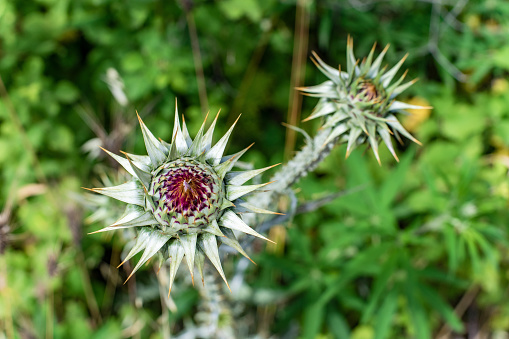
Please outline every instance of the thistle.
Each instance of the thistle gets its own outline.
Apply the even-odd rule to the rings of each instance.
[[[398,80],[391,84],[394,77],[407,57],[403,57],[394,67],[387,71],[385,67],[380,69],[384,57],[389,47],[389,44],[373,62],[376,43],[367,57],[360,62],[354,57],[352,40],[349,36],[347,44],[347,72],[342,72],[340,67],[336,69],[328,65],[313,52],[312,60],[321,72],[330,79],[319,85],[299,88],[306,95],[321,98],[311,114],[305,121],[320,117],[325,117],[322,129],[329,129],[330,133],[324,144],[337,139],[341,142],[347,142],[346,158],[351,151],[367,139],[379,164],[378,143],[379,138],[383,141],[395,159],[399,161],[392,144],[391,137],[392,133],[401,142],[400,134],[416,143],[421,144],[401,124],[394,114],[400,113],[405,109],[423,109],[428,107],[407,104],[396,100],[397,96],[417,81],[417,79],[402,84],[407,72],[402,75]]]
[[[118,186],[90,189],[93,191],[127,203],[125,211],[121,218],[113,224],[93,233],[129,228],[136,228],[138,235],[134,245],[120,266],[139,252],[143,251],[141,258],[126,281],[145,263],[158,252],[160,258],[159,265],[169,259],[169,286],[170,292],[178,268],[185,257],[194,285],[194,269],[195,263],[203,280],[203,268],[205,256],[210,260],[228,286],[219,257],[217,240],[233,248],[252,261],[242,248],[233,231],[240,231],[270,241],[255,231],[243,221],[239,213],[274,213],[252,206],[240,198],[268,184],[242,185],[250,179],[274,166],[248,171],[231,171],[236,162],[251,146],[233,155],[223,156],[227,142],[237,121],[213,147],[212,138],[218,115],[214,120],[208,130],[204,132],[206,118],[193,141],[190,137],[184,121],[180,123],[176,107],[172,143],[156,139],[138,115],[148,156],[142,156],[122,152],[125,158],[105,150],[112,157],[132,175],[132,180]]]

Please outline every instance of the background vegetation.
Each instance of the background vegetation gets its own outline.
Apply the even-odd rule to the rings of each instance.
[[[416,1],[336,0],[226,0],[220,1],[0,0],[0,338],[122,338],[205,337],[197,332],[207,315],[219,315],[207,336],[306,338],[509,338],[508,180],[509,152],[509,3],[501,0]],[[406,53],[409,76],[421,79],[404,94],[403,101],[435,106],[433,110],[418,111],[404,119],[405,125],[424,145],[399,145],[399,164],[385,150],[381,153],[383,166],[379,167],[370,151],[360,147],[345,161],[345,147],[338,147],[320,167],[297,185],[299,203],[346,190],[353,190],[313,212],[299,214],[291,222],[272,228],[268,236],[278,242],[277,247],[256,241],[250,251],[257,264],[243,268],[238,290],[230,295],[219,282],[208,282],[217,289],[197,291],[182,274],[169,301],[150,264],[123,286],[130,267],[116,269],[127,235],[85,235],[104,226],[104,221],[84,223],[83,193],[78,187],[102,186],[98,180],[121,180],[98,146],[144,154],[143,141],[134,114],[138,110],[153,133],[170,140],[175,97],[192,133],[196,133],[205,111],[222,109],[219,130],[223,131],[243,112],[229,149],[234,152],[256,141],[245,158],[259,167],[280,162],[303,144],[303,138],[287,132],[280,122],[291,122],[314,134],[317,122],[298,122],[310,113],[317,100],[295,96],[294,86],[318,84],[325,79],[308,59],[312,49],[331,65],[344,64],[347,34],[354,38],[356,56],[366,55],[375,41],[379,50],[391,43],[386,62],[392,65]],[[128,103],[124,105],[113,97],[105,80],[108,68],[115,68],[124,80]],[[229,280],[239,277],[239,256],[229,256],[225,265]],[[116,208],[106,201],[100,214]]]

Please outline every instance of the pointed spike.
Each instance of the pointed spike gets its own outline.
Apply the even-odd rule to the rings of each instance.
[[[377,45],[376,41],[373,45],[372,49],[371,49],[369,54],[366,60],[365,67],[367,67],[369,71],[369,69],[371,65],[373,60],[374,54]]]
[[[137,155],[128,153],[120,150],[119,152],[121,153],[125,156],[131,159],[132,162],[139,168],[146,172],[150,172],[152,164],[149,156],[143,155]]]
[[[237,213],[253,213],[266,214],[281,215],[285,215],[282,213],[280,213],[267,210],[260,208],[257,207],[249,203],[239,199],[236,202],[235,208],[232,210]]]
[[[387,44],[383,51],[382,51],[372,64],[367,76],[370,78],[372,78],[376,76],[379,72],[379,67],[380,69],[381,64],[386,53],[390,46],[390,44]]]
[[[350,116],[349,114],[342,111],[340,111],[331,116],[321,128],[323,129],[330,128],[335,126],[339,123],[346,119],[350,118]]]
[[[301,94],[313,97],[325,97],[338,100],[340,99],[337,89],[337,85],[336,85],[330,80],[328,80],[318,85],[303,87],[296,87],[296,89],[304,93]]]
[[[401,60],[386,73],[381,77],[382,87],[387,88],[399,69],[407,58],[408,56],[408,52]]]
[[[231,201],[235,201],[234,200],[243,196],[257,189],[265,186],[273,182],[274,181],[266,183],[255,185],[237,186],[231,185],[227,185],[226,187],[227,195],[227,199]]]
[[[282,163],[279,163],[274,165],[259,169],[254,170],[242,171],[238,171],[230,172],[226,173],[225,180],[228,186],[229,185],[240,186],[242,185],[249,180],[258,175],[272,168],[281,164]]]
[[[399,162],[399,158],[397,156],[393,147],[389,131],[387,130],[389,129],[382,128],[378,128],[377,130],[379,135],[381,136],[382,140],[385,144],[397,162]]]
[[[403,102],[398,101],[394,101],[389,107],[389,110],[396,110],[415,109],[431,109],[434,107],[428,106],[424,106],[408,104]]]
[[[311,59],[312,61],[322,73],[330,79],[335,82],[340,78],[340,74],[339,71],[325,63],[317,54],[316,52],[312,51],[312,57]]]
[[[199,156],[204,150],[202,149],[203,139],[203,134],[205,126],[206,121],[208,116],[208,112],[207,115],[194,139],[194,140],[188,150],[187,154],[194,157]]]
[[[349,134],[348,139],[346,154],[345,159],[348,158],[352,150],[355,148],[357,140],[362,133],[362,130],[358,128],[355,128],[351,130]]]
[[[120,229],[135,227],[146,226],[151,225],[158,224],[158,222],[153,216],[151,212],[144,212],[144,213],[130,220],[122,222],[117,222],[109,226],[93,232],[87,234],[93,234],[101,232],[110,231]],[[133,206],[132,204],[127,206]]]
[[[152,180],[152,176],[151,174],[144,171],[139,168],[128,158],[127,159],[132,169],[135,173],[135,175],[140,181],[143,185],[145,189],[151,188],[150,187],[150,185]]]
[[[225,282],[231,292],[230,286],[229,285],[224,274],[219,256],[216,238],[213,234],[205,233],[198,238],[198,244],[202,251],[207,256],[221,276]]]
[[[226,199],[223,199],[222,205],[221,205],[220,209],[221,211],[227,208],[234,207],[235,207],[235,204],[234,204],[230,201]]]
[[[143,189],[139,183],[139,182],[133,180],[126,183],[119,185],[110,187],[87,189],[89,188],[83,188],[93,192],[105,195],[126,203],[140,206],[144,206],[144,199],[145,197]]]
[[[157,230],[150,230],[149,236],[145,246],[145,250],[142,256],[127,279],[126,278],[126,283],[134,273],[144,264],[156,253],[160,250],[160,249],[172,236],[163,233]]]
[[[178,238],[184,251],[186,260],[191,275],[193,286],[194,284],[194,265],[196,249],[197,233],[193,233],[195,234],[182,235]]]
[[[408,73],[408,68],[397,81],[389,86],[390,87],[386,88],[386,93],[391,99],[393,91],[399,86],[406,77]]]
[[[225,175],[230,171],[235,164],[246,151],[254,145],[254,143],[253,143],[241,151],[237,153],[230,156],[224,157],[221,159],[221,163],[213,167],[217,175],[222,179],[224,179]]]
[[[158,222],[150,211],[145,211],[142,214],[130,220],[124,220],[121,222],[118,221],[111,225],[112,227],[129,226],[146,226],[156,224],[158,224]]]
[[[179,241],[175,239],[169,244],[168,249],[168,253],[170,261],[169,278],[169,287],[168,298],[170,295],[172,287],[178,268],[180,265],[183,257],[185,253],[185,251],[183,247]]]
[[[160,138],[158,138],[159,141],[164,148],[164,153],[165,153],[167,157],[169,152],[169,151],[171,147],[171,145],[172,144],[168,143]]]
[[[150,231],[146,229],[142,228],[137,237],[134,245],[126,257],[117,267],[118,268],[138,253],[146,248],[146,245],[150,236]]]
[[[232,247],[240,253],[254,264],[256,265],[256,264],[247,254],[243,249],[235,236],[234,232],[230,229],[229,228],[221,227],[222,232],[225,234],[225,237],[219,238],[220,241],[228,246]]]
[[[185,142],[186,140],[187,147],[190,147],[192,143],[192,140],[188,131],[183,114],[182,116],[182,131],[184,138]]]
[[[136,205],[127,204],[123,214],[122,215],[114,224],[121,224],[135,219],[141,216],[146,212],[144,208]]]
[[[172,161],[178,158],[179,156],[179,154],[176,147],[176,141],[172,142],[168,156],[167,160],[170,161]]]
[[[355,80],[356,76],[354,76],[354,73],[359,73],[358,66],[359,61],[357,60],[355,63],[351,73],[348,73],[348,80],[347,84],[350,85],[354,78]]]
[[[368,133],[369,131],[368,140],[370,145],[371,145],[373,152],[374,153],[378,163],[381,167],[381,163],[378,151],[378,143],[376,139],[376,126],[373,124],[369,124],[368,127]]]
[[[423,144],[420,142],[409,133],[401,124],[394,115],[389,115],[387,118],[387,124],[393,128],[396,131],[402,134],[409,139],[419,145]]]
[[[175,99],[175,117],[174,121],[173,138],[172,143],[175,143],[177,151],[179,154],[184,154],[187,152],[188,148],[187,143],[184,136],[180,126],[180,120],[179,122],[178,112],[177,99]]]
[[[418,81],[418,78],[415,79],[410,81],[406,83],[395,88],[390,94],[390,99],[392,99],[394,98],[410,87]]]
[[[231,134],[233,130],[241,115],[239,115],[239,116],[230,128],[222,138],[205,154],[206,160],[210,160],[212,165],[218,165],[220,162],[224,152],[226,145]]]
[[[202,148],[201,146],[202,151],[208,151],[212,146],[212,140],[215,127],[216,124],[221,110],[219,110],[215,118],[209,128],[205,134],[202,139]]]
[[[202,229],[203,232],[207,232],[214,235],[218,237],[224,237],[224,235],[221,231],[216,220],[214,219],[213,218],[212,222],[207,225],[208,226]]]
[[[198,269],[198,271],[201,277],[202,283],[204,286],[204,272],[203,274],[204,265],[205,255],[202,250],[198,247],[197,248],[195,254],[195,262]]]
[[[322,147],[324,147],[332,141],[344,133],[348,130],[348,128],[345,124],[341,124],[341,125],[336,126],[331,132],[323,144]]]
[[[220,226],[225,227],[243,232],[260,238],[275,244],[273,241],[263,236],[257,232],[249,226],[235,213],[227,209],[224,213],[219,222]]]
[[[101,149],[102,150],[112,157],[115,160],[129,173],[134,176],[135,176],[135,174],[128,161],[128,160],[111,152],[107,150],[102,147],[100,147]]]
[[[325,100],[321,99],[312,112],[306,119],[302,120],[304,122],[323,116],[339,111],[342,105],[343,104],[338,104],[334,102],[330,101],[326,99]]]
[[[152,164],[154,168],[155,168],[162,164],[166,160],[166,156],[162,150],[163,147],[142,121],[138,113],[137,112],[137,116],[141,127],[145,145]]]
[[[353,51],[353,39],[349,36],[348,35],[347,42],[347,73],[352,77],[354,72],[354,70],[357,74],[358,72],[357,66],[358,62],[355,57]]]

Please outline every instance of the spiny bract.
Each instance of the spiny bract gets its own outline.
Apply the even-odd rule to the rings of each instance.
[[[184,120],[181,127],[176,107],[172,144],[157,140],[138,116],[148,156],[143,156],[125,153],[125,158],[104,150],[124,167],[133,177],[131,181],[117,186],[91,189],[93,191],[128,203],[125,212],[117,222],[94,233],[127,228],[137,228],[138,234],[135,243],[122,264],[138,253],[144,251],[140,259],[128,279],[146,262],[158,252],[162,259],[170,260],[170,291],[178,268],[184,255],[194,283],[194,268],[195,262],[203,279],[204,258],[208,257],[228,286],[219,257],[217,240],[235,249],[250,260],[236,238],[233,229],[271,241],[255,231],[243,221],[239,213],[273,213],[251,205],[241,199],[245,195],[268,184],[243,185],[246,181],[274,166],[256,170],[242,171],[230,171],[236,162],[251,147],[229,156],[222,155],[236,122],[216,144],[212,147],[212,138],[217,116],[205,134],[206,117],[194,140],[190,138]]]
[[[313,61],[320,71],[330,79],[319,85],[307,87],[297,88],[307,95],[321,98],[311,115],[303,121],[326,116],[322,129],[330,129],[330,134],[325,144],[337,138],[342,142],[347,142],[347,157],[354,148],[364,142],[367,138],[379,163],[378,144],[378,136],[384,142],[396,160],[398,160],[392,144],[390,135],[394,134],[401,143],[399,133],[416,143],[420,144],[400,123],[393,114],[409,108],[420,109],[429,107],[411,105],[395,100],[395,97],[412,85],[417,79],[401,85],[406,75],[406,71],[393,85],[391,82],[406,58],[402,58],[394,67],[387,71],[385,67],[380,69],[384,57],[388,49],[388,45],[373,62],[375,44],[368,56],[360,64],[355,58],[353,51],[353,42],[349,36],[347,44],[347,72],[343,72],[328,65],[319,58],[317,54],[313,52]]]

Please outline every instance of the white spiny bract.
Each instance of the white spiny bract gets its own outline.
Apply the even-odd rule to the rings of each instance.
[[[326,64],[313,52],[313,61],[320,71],[330,79],[319,85],[299,88],[306,95],[321,98],[312,113],[305,121],[320,117],[325,117],[322,129],[329,129],[330,133],[325,143],[326,144],[337,138],[341,142],[347,142],[347,157],[354,148],[363,143],[367,139],[379,163],[378,142],[380,137],[397,161],[398,159],[393,147],[391,139],[391,133],[401,142],[399,133],[416,143],[420,144],[401,124],[394,115],[405,109],[423,109],[428,107],[412,105],[398,101],[394,98],[415,83],[416,79],[403,84],[406,72],[396,81],[390,84],[406,58],[402,58],[394,67],[387,71],[385,67],[380,69],[384,57],[389,46],[387,46],[373,62],[375,47],[374,45],[368,56],[360,62],[354,58],[352,39],[348,38],[347,47],[347,73]]]
[[[160,266],[165,259],[169,261],[170,291],[178,268],[184,256],[194,284],[194,266],[197,266],[203,281],[203,270],[204,260],[207,256],[228,286],[223,270],[218,251],[217,240],[235,249],[251,261],[235,237],[233,229],[271,241],[255,231],[243,221],[239,213],[274,213],[248,204],[241,197],[266,185],[243,185],[246,181],[274,166],[256,170],[242,171],[231,171],[232,168],[249,147],[233,155],[223,157],[223,153],[236,122],[216,144],[212,146],[212,138],[217,116],[205,133],[206,117],[194,140],[191,140],[184,121],[181,126],[176,108],[172,143],[157,140],[138,116],[148,156],[143,156],[125,153],[125,158],[105,150],[111,156],[132,175],[132,180],[117,186],[91,189],[93,191],[127,203],[126,211],[117,222],[94,233],[134,227],[138,233],[135,243],[122,264],[143,250],[143,253],[128,279],[145,263],[158,252],[160,256]]]

